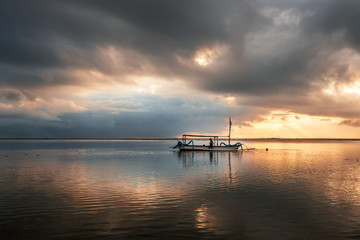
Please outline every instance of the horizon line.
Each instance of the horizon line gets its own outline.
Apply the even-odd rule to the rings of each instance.
[[[26,137],[18,138],[20,137],[16,137],[12,138],[0,138],[0,141],[7,140],[129,140],[127,141],[136,140],[170,140],[180,140],[183,138],[181,137],[129,137],[125,138],[119,137],[110,138],[112,137],[99,137],[81,138],[83,137],[75,138],[70,137],[66,138],[57,138],[55,137],[43,138]],[[236,140],[251,140],[249,141],[258,140],[286,140],[290,141],[299,140],[320,140],[318,141],[324,140],[324,141],[328,140],[337,141],[335,140],[342,141],[360,141],[360,138],[305,138],[278,138],[274,137],[270,138],[263,137],[265,138],[232,138],[231,140],[235,141]],[[228,138],[219,138],[219,140],[228,140]]]

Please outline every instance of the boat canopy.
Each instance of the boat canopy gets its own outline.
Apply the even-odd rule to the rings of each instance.
[[[185,144],[187,144],[187,140],[191,139],[192,140],[196,138],[213,138],[214,140],[214,144],[215,146],[219,146],[219,137],[221,138],[225,138],[229,136],[223,136],[207,135],[198,135],[184,134],[182,137],[182,142]]]

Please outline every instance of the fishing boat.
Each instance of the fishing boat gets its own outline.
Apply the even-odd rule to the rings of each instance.
[[[229,135],[227,136],[200,135],[196,135],[184,134],[181,141],[178,141],[177,145],[171,148],[175,149],[177,148],[181,151],[230,151],[249,150],[253,150],[246,147],[248,146],[245,145],[240,142],[234,143],[236,144],[231,144],[231,124],[232,126],[231,118],[229,118]],[[194,140],[200,140],[204,141],[206,139],[210,140],[208,145],[204,144],[195,144]],[[222,141],[219,145],[219,137],[222,138],[228,138],[228,139],[227,143],[223,142]]]

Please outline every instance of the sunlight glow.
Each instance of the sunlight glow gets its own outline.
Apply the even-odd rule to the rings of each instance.
[[[351,94],[355,94],[360,95],[360,82],[357,82],[349,86],[344,86],[343,88],[343,92],[346,93]]]
[[[201,56],[195,59],[197,60],[195,60],[199,65],[203,66],[207,66],[209,63],[209,61],[204,57],[206,56]]]
[[[146,93],[157,94],[161,88],[161,86],[157,84],[151,84],[148,86],[140,86],[137,90],[137,92],[142,93]]]
[[[215,62],[220,56],[224,56],[227,52],[227,47],[223,46],[215,45],[216,46],[209,47],[205,47],[200,49],[196,51],[192,60],[198,65],[202,67],[206,67],[210,65],[215,63]]]
[[[329,95],[333,95],[335,96],[342,95],[349,96],[349,94],[353,94],[358,95],[360,96],[360,81],[357,81],[357,82],[350,84],[341,84],[335,85],[335,83],[334,82],[330,83],[328,87],[321,90],[325,93]]]
[[[235,97],[231,96],[226,98],[225,99],[227,104],[230,105],[234,103],[235,101]]]
[[[203,67],[205,67],[213,62],[214,52],[209,49],[203,49],[205,50],[198,51],[195,56],[194,61],[199,65]]]
[[[262,120],[259,120],[245,123],[249,126],[232,126],[232,136],[235,138],[244,138],[248,137],[257,138],[311,138],[330,138],[343,137],[356,138],[360,132],[360,129],[355,129],[351,127],[341,124],[344,120],[343,118],[337,117],[310,116],[305,114],[298,114],[291,112],[278,110],[280,111],[271,111],[268,115],[263,116]],[[330,132],[329,129],[333,129]]]
[[[352,48],[344,48],[340,50],[333,53],[330,57],[330,61],[334,64],[328,68],[327,72],[323,75],[323,79],[327,81],[327,86],[323,87],[322,92],[328,95],[335,96],[339,96],[349,98],[360,96],[360,72],[358,69],[360,62],[360,54]]]

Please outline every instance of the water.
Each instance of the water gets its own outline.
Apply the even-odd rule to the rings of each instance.
[[[360,238],[360,141],[271,142],[245,142],[250,147],[255,147],[259,150],[240,153],[176,152],[168,148],[177,142],[159,141],[0,141],[0,239],[123,239],[127,238],[168,239],[347,239]]]

